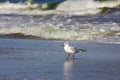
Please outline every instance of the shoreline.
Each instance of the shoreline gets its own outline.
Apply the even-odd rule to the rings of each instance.
[[[13,39],[20,40],[18,39],[23,40],[39,40],[52,41],[58,41],[67,42],[65,41],[72,42],[78,42],[87,43],[100,44],[107,44],[120,45],[120,42],[105,42],[107,41],[103,42],[94,40],[69,40],[55,39],[47,39],[35,37],[29,36],[28,37],[24,36],[20,37],[21,36],[16,37],[13,35],[14,36],[4,35],[0,35],[0,39]]]

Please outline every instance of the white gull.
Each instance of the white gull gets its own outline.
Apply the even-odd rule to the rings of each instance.
[[[68,42],[65,42],[64,45],[64,49],[65,51],[68,55],[66,59],[68,60],[70,55],[72,55],[72,56],[74,60],[74,55],[79,52],[83,52],[87,50],[79,49],[75,48],[77,47],[70,46]]]

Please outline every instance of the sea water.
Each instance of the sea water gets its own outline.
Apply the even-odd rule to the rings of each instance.
[[[95,0],[64,0],[66,1],[60,0],[42,0],[38,2],[37,0],[32,3],[31,2],[30,0],[26,1],[23,0],[23,1],[14,2],[14,0],[13,1],[9,1],[0,3],[0,33],[1,37],[10,37],[17,38],[15,37],[24,38],[22,37],[26,38],[30,37],[44,39],[51,39],[70,40],[80,40],[93,41],[105,43],[120,43],[120,7],[119,9],[120,1],[118,0],[103,1]],[[53,9],[47,10],[43,10],[39,7],[42,6],[42,8],[43,8],[47,6],[48,8],[48,3],[52,3],[54,2],[61,2]]]

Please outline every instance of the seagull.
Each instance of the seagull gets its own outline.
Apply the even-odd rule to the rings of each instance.
[[[66,59],[68,60],[71,54],[74,60],[74,55],[79,52],[84,52],[88,50],[78,49],[76,47],[72,46],[70,46],[68,42],[65,42],[64,45],[64,49],[65,51],[68,55]]]

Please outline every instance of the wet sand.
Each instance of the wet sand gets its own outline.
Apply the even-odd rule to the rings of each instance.
[[[55,40],[42,40],[22,39],[5,39],[1,38],[0,41],[0,80],[119,80],[120,78],[120,45],[118,44],[109,44],[97,43],[89,42],[71,41],[70,43],[75,46],[79,48],[87,49],[87,51],[83,53],[75,55],[75,59],[74,61],[71,57],[69,60],[66,60],[67,53],[66,55],[63,49],[63,46],[61,46],[64,42],[65,41]]]

